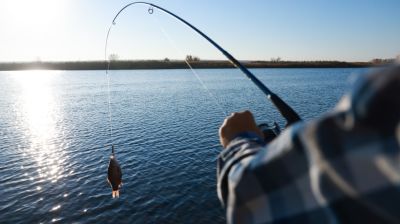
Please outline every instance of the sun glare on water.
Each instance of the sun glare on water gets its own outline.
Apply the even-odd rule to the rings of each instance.
[[[30,133],[42,141],[48,140],[51,134],[54,133],[53,124],[54,99],[53,101],[50,85],[55,74],[49,71],[32,70],[30,71],[24,71],[14,75],[20,85],[21,89],[22,103],[22,109],[25,120],[29,127]]]
[[[13,76],[18,84],[20,91],[20,97],[18,105],[21,119],[21,125],[25,130],[25,141],[29,143],[29,148],[25,150],[27,154],[37,162],[37,169],[35,173],[30,174],[31,180],[46,180],[52,182],[56,182],[61,177],[63,170],[62,165],[64,158],[58,146],[60,138],[59,133],[59,128],[56,123],[60,119],[61,114],[57,105],[56,99],[54,99],[53,86],[52,86],[54,79],[59,73],[55,71],[51,71],[34,70],[30,71],[24,71],[18,72]],[[42,190],[42,186],[38,186],[37,190]]]

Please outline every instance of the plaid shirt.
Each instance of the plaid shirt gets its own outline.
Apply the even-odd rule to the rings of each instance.
[[[390,68],[382,69],[377,73],[363,76],[351,93],[344,96],[334,111],[317,120],[306,123],[300,122],[289,127],[268,145],[252,133],[245,133],[234,139],[220,155],[218,161],[218,195],[225,208],[228,223],[400,223],[400,70],[400,66],[394,66]]]

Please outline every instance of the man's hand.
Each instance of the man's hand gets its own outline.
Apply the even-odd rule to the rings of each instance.
[[[233,113],[225,119],[219,130],[220,141],[223,147],[226,148],[230,141],[234,138],[238,136],[238,134],[245,132],[252,132],[258,135],[262,138],[263,138],[263,134],[261,130],[258,128],[256,124],[253,116],[251,112],[249,111],[245,111],[243,112]]]

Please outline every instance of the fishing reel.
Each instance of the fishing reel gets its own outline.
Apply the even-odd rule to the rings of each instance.
[[[276,137],[280,134],[281,130],[279,126],[276,122],[273,122],[272,126],[267,123],[262,123],[258,125],[258,127],[262,132],[264,136],[264,139],[265,143],[270,143]]]

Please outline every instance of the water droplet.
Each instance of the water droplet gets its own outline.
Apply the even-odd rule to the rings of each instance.
[[[116,25],[116,21],[115,23],[113,20],[112,25]]]
[[[43,189],[39,186],[35,189],[39,190]]]
[[[63,197],[68,197],[68,194],[64,194]]]
[[[87,211],[87,209],[84,209],[83,212],[86,213]]]
[[[153,14],[154,10],[153,7],[150,7],[148,10],[149,15],[150,14]]]

